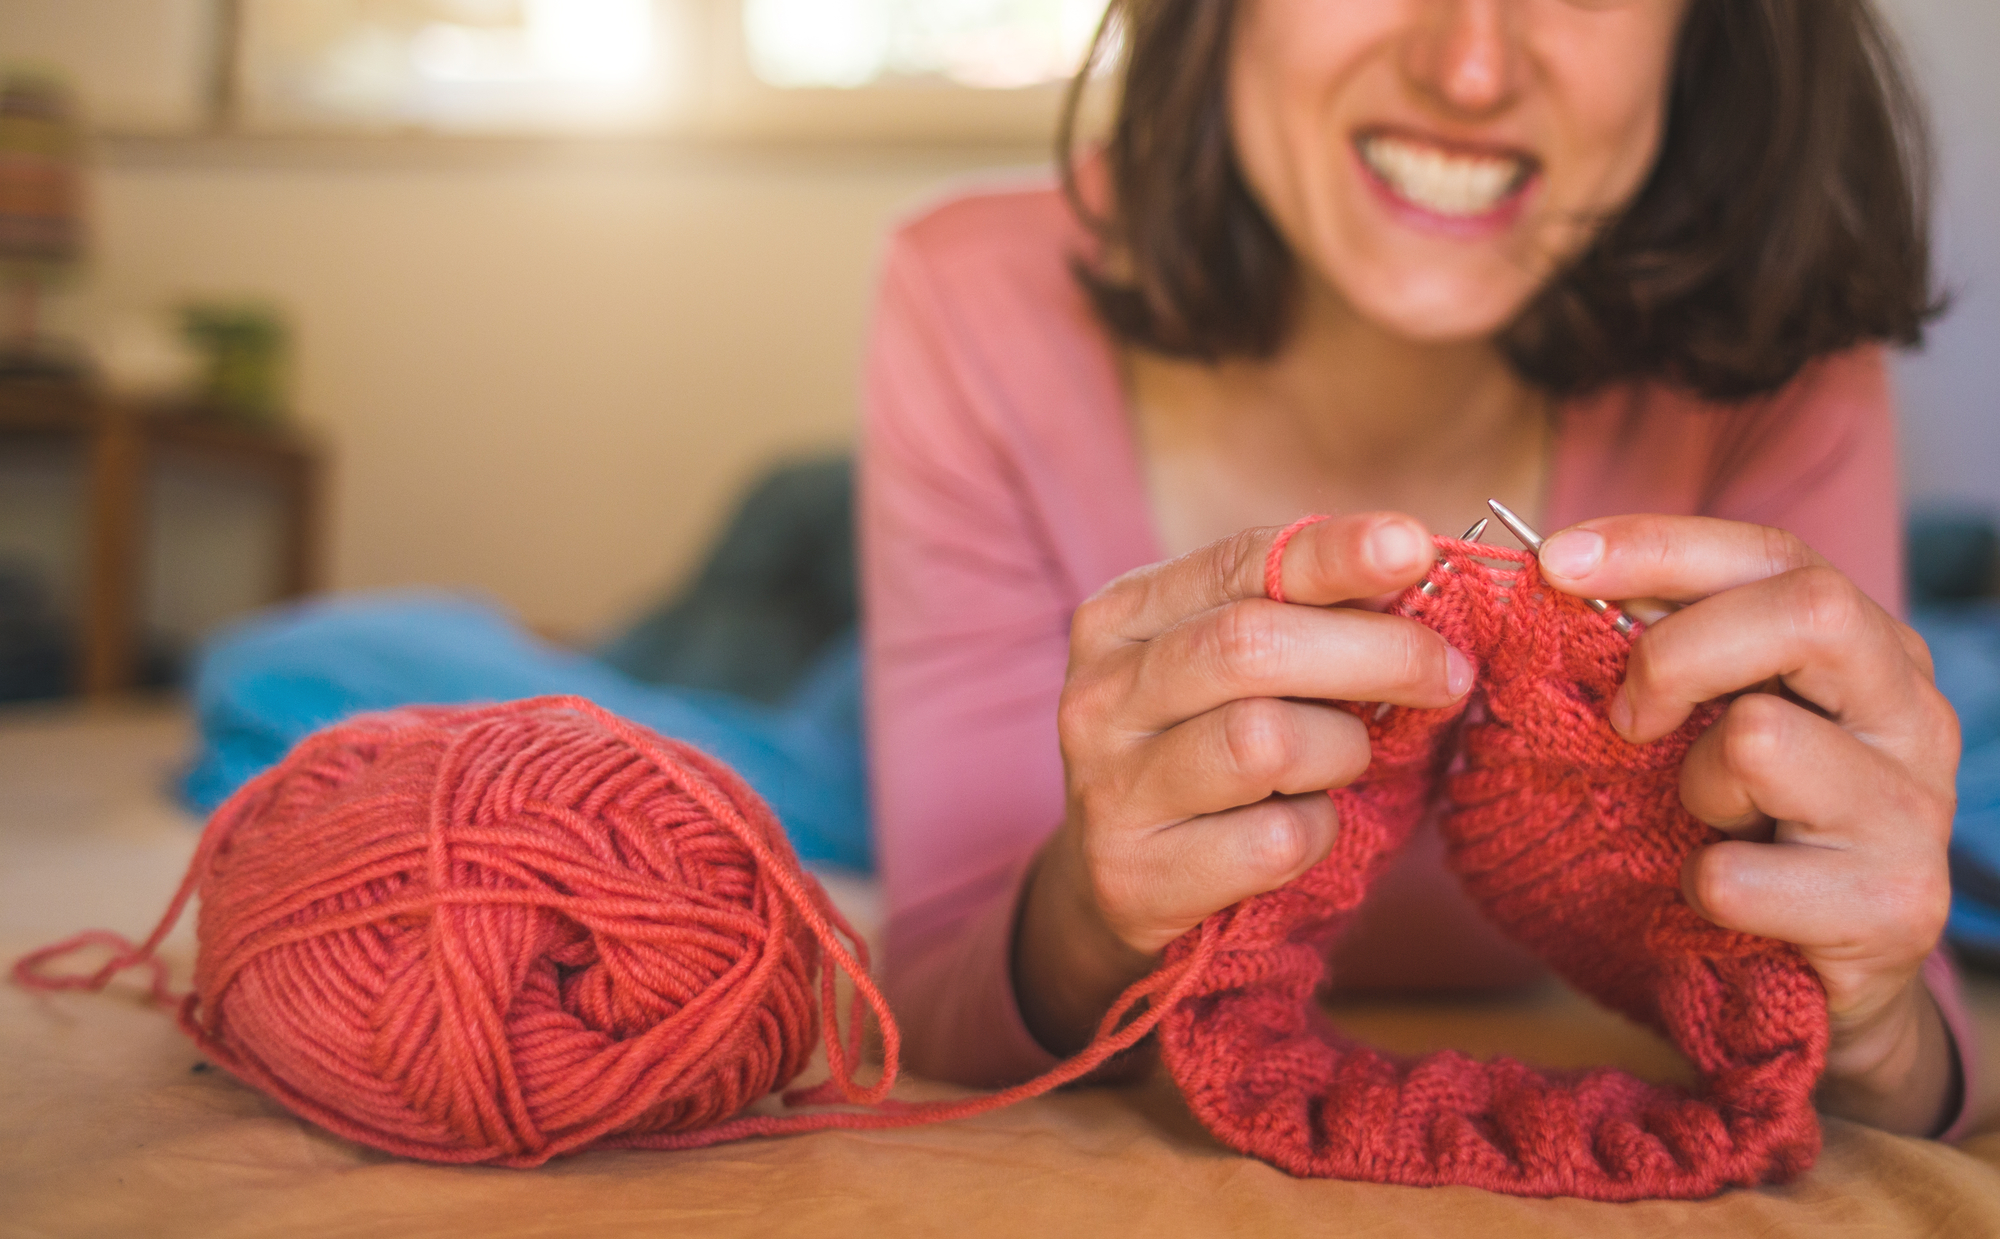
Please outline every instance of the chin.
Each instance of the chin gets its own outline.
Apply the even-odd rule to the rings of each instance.
[[[1381,272],[1357,287],[1344,288],[1340,295],[1355,312],[1386,331],[1410,341],[1431,344],[1465,343],[1496,338],[1520,313],[1536,290],[1532,288],[1497,288],[1489,281],[1438,279],[1434,271]]]

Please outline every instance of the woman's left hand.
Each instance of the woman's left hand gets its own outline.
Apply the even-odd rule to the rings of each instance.
[[[1683,723],[1697,704],[1779,679],[1785,692],[1744,692],[1690,749],[1681,777],[1681,800],[1694,815],[1732,837],[1689,857],[1682,883],[1690,906],[1720,926],[1794,943],[1818,973],[1827,993],[1832,1036],[1818,1104],[1832,1113],[1905,1134],[1934,1135],[1955,1111],[1962,1086],[1951,1038],[1919,972],[1942,932],[1950,899],[1947,858],[1960,744],[1957,717],[1936,686],[1924,641],[1796,538],[1778,529],[1698,517],[1629,516],[1587,521],[1551,536],[1540,554],[1545,577],[1565,593],[1606,599],[1655,598],[1689,604],[1644,630],[1633,647],[1625,682],[1607,710],[1612,725],[1634,744],[1659,739]]]

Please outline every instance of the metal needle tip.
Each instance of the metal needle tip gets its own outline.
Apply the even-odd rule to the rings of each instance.
[[[1488,506],[1507,529],[1532,553],[1539,555],[1544,539],[1508,507],[1496,499],[1488,499]],[[1621,613],[1609,620],[1621,634],[1630,635],[1634,627],[1632,621]],[[1586,604],[1599,613],[1605,614],[1609,613],[1610,604],[1601,599],[1585,599]]]
[[[1467,529],[1460,540],[1469,542],[1478,541],[1490,522],[1489,519],[1483,518]],[[1424,596],[1433,598],[1439,595],[1439,589],[1434,581],[1426,581],[1420,591]]]
[[[1505,505],[1496,499],[1488,499],[1488,506],[1505,527],[1531,552],[1539,553],[1543,540],[1526,522]]]

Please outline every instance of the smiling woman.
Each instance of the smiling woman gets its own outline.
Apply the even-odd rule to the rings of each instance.
[[[1937,308],[1928,284],[1928,151],[1918,108],[1878,17],[1857,0],[1733,4],[1707,0],[1540,0],[1503,7],[1521,37],[1483,41],[1464,27],[1422,42],[1399,38],[1407,4],[1370,6],[1371,21],[1308,22],[1302,0],[1167,0],[1119,6],[1131,57],[1118,128],[1105,153],[1119,208],[1095,221],[1098,234],[1127,257],[1127,269],[1090,278],[1098,309],[1129,340],[1173,355],[1268,357],[1310,297],[1311,272],[1337,260],[1355,297],[1429,335],[1498,328],[1511,362],[1541,386],[1565,394],[1640,375],[1683,381],[1712,396],[1739,397],[1777,389],[1809,359],[1868,338],[1911,344]]]
[[[909,222],[890,244],[876,322],[860,492],[871,761],[889,916],[887,980],[918,1069],[980,1084],[1024,1079],[1085,1042],[1115,996],[1194,926],[1296,880],[1333,881],[1345,824],[1325,791],[1353,783],[1377,756],[1366,720],[1462,706],[1490,669],[1389,603],[1431,572],[1434,534],[1456,534],[1495,497],[1546,530],[1539,578],[1582,599],[1662,598],[1684,605],[1632,639],[1629,677],[1592,706],[1625,743],[1657,741],[1708,700],[1731,699],[1680,766],[1680,807],[1696,821],[1677,899],[1716,925],[1789,944],[1823,988],[1833,1030],[1819,1102],[1831,1111],[1906,1133],[1962,1131],[1970,1041],[1941,955],[1956,730],[1916,637],[1902,624],[1894,422],[1881,345],[1914,343],[1931,314],[1924,140],[1895,56],[1866,0],[1115,0],[1126,62],[1114,122],[1101,149],[1062,137],[1062,184],[969,194]],[[1433,820],[1379,872],[1330,958],[1337,984],[1402,989],[1489,988],[1533,977],[1537,962],[1494,932],[1457,886]],[[1483,760],[1475,742],[1452,738],[1437,763]]]

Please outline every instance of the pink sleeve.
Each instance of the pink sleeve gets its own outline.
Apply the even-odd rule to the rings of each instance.
[[[1729,478],[1717,493],[1711,514],[1787,529],[1795,533],[1899,618],[1907,613],[1904,572],[1904,513],[1899,479],[1894,407],[1883,350],[1870,345],[1818,363],[1780,397],[1763,429],[1725,467]],[[1957,1055],[1962,1086],[1958,1106],[1940,1139],[1957,1139],[1970,1123],[1978,1044],[1950,956],[1941,945],[1926,960],[1921,973],[1943,1016]]]
[[[986,402],[991,393],[966,384],[980,369],[966,332],[939,301],[920,245],[907,230],[891,243],[871,340],[860,468],[859,522],[874,822],[889,912],[884,981],[901,1027],[908,1066],[927,1076],[983,1087],[1022,1081],[1055,1062],[1025,1028],[1014,999],[1009,966],[1015,902],[1033,853],[1062,818],[1062,772],[1053,730],[1072,606],[1033,506],[1019,484],[1021,463]]]

